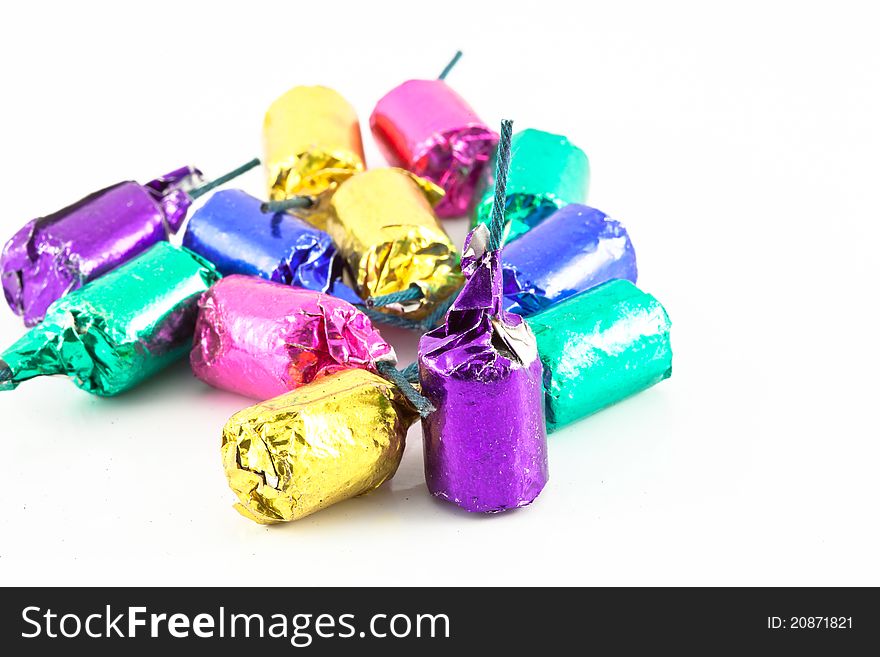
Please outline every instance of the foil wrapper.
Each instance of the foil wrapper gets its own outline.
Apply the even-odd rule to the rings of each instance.
[[[201,172],[191,167],[183,167],[144,185],[131,181],[121,182],[94,193],[52,214],[32,220],[20,229],[6,244],[0,256],[0,277],[7,302],[15,314],[22,316],[27,326],[34,326],[42,320],[50,303],[137,256],[179,229],[191,202],[187,191],[201,184]]]
[[[469,235],[461,265],[468,281],[447,315],[446,324],[422,336],[419,345],[419,368],[421,393],[438,409],[422,421],[427,486],[431,493],[472,512],[498,512],[530,504],[539,494],[548,480],[547,446],[542,383],[542,369],[534,336],[523,318],[503,311],[499,251],[487,251],[488,230],[481,224]]]
[[[223,279],[204,294],[200,301],[193,348],[190,357],[193,371],[199,379],[211,385],[257,399],[268,399],[309,383],[320,377],[351,368],[376,369],[376,361],[383,360],[396,364],[394,350],[382,338],[365,315],[349,303],[320,292],[291,287],[247,276],[233,275]]]
[[[533,129],[528,129],[513,135],[511,143],[512,157],[506,187],[505,224],[505,238],[507,242],[514,240],[541,222],[561,207],[573,203],[584,204],[587,199],[590,176],[589,162],[585,153],[563,136]],[[484,193],[474,212],[473,225],[490,223],[494,196],[494,167],[490,166],[486,168],[486,184]]]
[[[628,233],[621,224],[595,209],[580,204],[571,204],[555,212],[543,222],[505,247],[503,258],[505,309],[526,317],[564,299],[615,278],[637,281],[636,255]]]
[[[223,429],[222,459],[229,484],[240,502],[235,507],[242,515],[262,524],[296,520],[339,502],[375,489],[396,473],[404,450],[407,430],[418,416],[395,386],[379,376],[364,369],[349,369],[328,376],[271,400],[255,405],[234,415]]]
[[[68,375],[78,387],[96,395],[109,396],[128,390],[189,352],[192,342],[198,299],[220,277],[210,264],[188,250],[160,241],[140,256],[52,304],[42,324],[33,328],[0,356],[0,390],[11,390],[23,381],[40,376],[59,374]]]
[[[262,201],[240,190],[223,190],[213,194],[206,203],[193,214],[187,226],[183,241],[184,246],[212,262],[223,275],[243,274],[317,291],[333,293],[335,286],[339,288],[342,269],[342,262],[329,235],[290,213],[265,214],[261,210]]]
[[[263,132],[269,196],[274,200],[281,200],[297,195],[320,195],[335,190],[338,184],[364,168],[365,162],[359,123],[354,109],[345,99],[332,89],[320,86],[298,86],[291,89],[273,102],[265,117]]]
[[[458,291],[463,283],[457,250],[437,220],[432,207],[442,196],[442,189],[399,168],[381,168],[371,170],[351,178],[341,185],[331,199],[327,228],[354,277],[358,294],[364,299],[405,290],[414,284],[422,291],[422,297],[411,302],[392,304],[376,310],[416,320],[424,319],[441,303]]]
[[[390,91],[377,104],[370,118],[371,128],[387,160],[439,185],[446,193],[436,208],[438,216],[445,217],[465,215],[473,206],[483,172],[493,155],[498,142],[498,134],[486,126],[462,97],[442,80],[410,80]]]
[[[652,296],[643,292],[627,280],[613,280],[561,302],[527,319],[536,339],[540,357],[544,367],[544,379],[547,429],[553,431],[650,387],[672,375],[672,353],[670,339],[671,322],[663,306]]]

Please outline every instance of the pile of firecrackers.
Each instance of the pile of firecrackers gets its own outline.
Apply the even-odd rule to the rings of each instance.
[[[55,213],[28,222],[4,246],[0,268],[6,301],[30,329],[0,357],[0,391],[37,376],[66,375],[81,389],[103,397],[121,394],[188,354],[194,375],[207,384],[260,401],[234,415],[222,429],[221,460],[241,514],[261,524],[294,520],[373,489],[394,476],[401,460],[409,427],[421,419],[426,482],[431,494],[472,512],[500,512],[532,503],[548,482],[547,435],[671,376],[670,321],[661,303],[636,287],[636,256],[626,228],[586,204],[590,175],[588,156],[565,137],[531,128],[513,134],[510,121],[502,121],[500,134],[488,127],[444,79],[440,79],[407,81],[380,98],[370,117],[370,129],[392,167],[366,168],[359,122],[353,107],[335,91],[321,86],[294,86],[268,107],[263,128],[268,199],[259,199],[224,184],[260,164],[256,159],[209,183],[195,167],[183,167],[146,184],[129,181],[108,186]],[[398,370],[394,349],[380,334],[383,324],[421,332],[417,362]],[[440,219],[471,216],[473,226],[461,250],[449,239]],[[201,196],[207,199],[193,213],[188,210]]]

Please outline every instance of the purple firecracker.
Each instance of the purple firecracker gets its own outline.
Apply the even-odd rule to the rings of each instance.
[[[0,275],[6,300],[14,312],[23,317],[26,325],[32,326],[41,322],[50,304],[89,281],[132,259],[179,229],[185,218],[191,199],[187,192],[201,182],[201,172],[191,167],[183,167],[144,185],[131,181],[122,182],[96,192],[53,214],[31,220],[7,242],[0,257]]]
[[[542,367],[534,337],[523,318],[503,310],[500,252],[487,250],[488,230],[481,224],[469,234],[461,264],[467,281],[442,326],[421,337],[419,348],[419,365],[422,393],[438,409],[423,420],[426,481],[431,493],[473,512],[498,512],[526,505],[535,499],[548,481],[547,445],[543,404]]]

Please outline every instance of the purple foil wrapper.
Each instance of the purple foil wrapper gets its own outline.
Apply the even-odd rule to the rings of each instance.
[[[6,300],[14,312],[23,317],[26,326],[34,326],[42,320],[49,305],[66,294],[137,256],[179,229],[191,202],[187,192],[201,182],[201,172],[191,167],[184,167],[144,185],[131,181],[116,184],[94,193],[53,214],[31,220],[7,242],[0,257],[0,275]]]
[[[487,252],[488,230],[481,224],[468,235],[461,266],[467,281],[448,314],[444,325],[422,336],[418,347],[421,390],[437,410],[422,421],[424,442],[426,482],[431,493],[472,512],[498,512],[526,505],[535,499],[548,481],[547,445],[543,401],[542,368],[534,336],[522,318],[502,310],[502,277],[498,251]]]
[[[368,317],[346,301],[316,291],[293,287],[249,276],[233,275],[224,278],[203,294],[199,304],[199,312],[190,362],[196,377],[211,385],[257,399],[266,400],[311,382],[317,378],[350,368],[376,370],[376,361],[396,362],[393,349],[373,327]]]

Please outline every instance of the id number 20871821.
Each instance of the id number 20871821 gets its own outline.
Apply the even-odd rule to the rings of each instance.
[[[853,625],[852,617],[840,616],[793,616],[789,617],[769,616],[767,619],[767,629],[826,629],[830,630],[841,629],[852,629]]]

